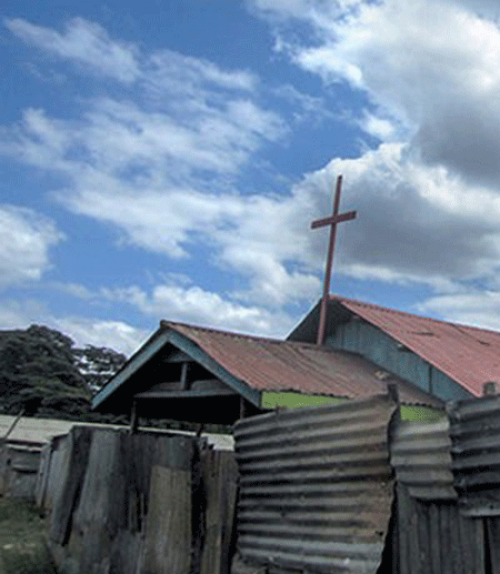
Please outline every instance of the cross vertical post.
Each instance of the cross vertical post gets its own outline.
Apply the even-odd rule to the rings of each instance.
[[[317,344],[322,345],[324,341],[327,311],[334,254],[336,238],[337,223],[354,219],[357,214],[356,210],[339,214],[342,179],[342,175],[338,175],[333,207],[333,212],[332,216],[314,221],[312,222],[311,227],[313,229],[330,225],[330,232],[329,243],[325,274],[324,280],[323,293],[321,301],[319,325],[317,339]]]

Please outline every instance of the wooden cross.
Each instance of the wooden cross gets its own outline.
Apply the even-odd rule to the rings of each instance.
[[[339,214],[340,198],[341,192],[342,176],[338,175],[332,215],[326,218],[320,219],[312,222],[311,227],[313,229],[329,225],[331,226],[330,231],[329,245],[325,272],[323,294],[321,302],[319,325],[317,339],[317,344],[322,345],[324,340],[326,323],[326,318],[328,303],[332,270],[335,245],[337,224],[346,221],[356,218],[357,212],[352,211]]]

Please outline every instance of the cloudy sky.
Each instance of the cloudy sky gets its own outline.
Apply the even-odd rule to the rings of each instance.
[[[344,174],[342,210],[357,209],[359,218],[340,227],[332,292],[401,309],[500,330],[500,5],[497,0],[217,0],[87,0],[15,0],[0,13],[0,328],[25,327],[34,322],[60,329],[80,344],[106,345],[130,354],[158,325],[160,318],[270,336],[285,336],[320,297],[328,231],[310,230],[311,220],[329,215],[337,173]]]

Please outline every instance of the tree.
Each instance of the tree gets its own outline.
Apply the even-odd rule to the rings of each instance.
[[[60,417],[75,419],[100,420],[99,416],[90,411],[92,392],[102,387],[105,379],[113,375],[125,360],[124,356],[110,349],[89,346],[84,349],[76,349],[72,340],[59,332],[44,326],[32,325],[26,330],[0,331],[0,412],[8,414],[17,414],[22,410],[29,415]]]

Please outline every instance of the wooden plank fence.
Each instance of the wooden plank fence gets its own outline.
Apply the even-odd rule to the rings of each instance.
[[[56,563],[61,572],[76,574],[201,574],[227,572],[237,486],[236,463],[232,451],[212,451],[204,440],[189,436],[142,432],[130,435],[127,431],[74,427],[64,440],[59,439],[44,456],[37,498],[51,514],[49,544]]]
[[[397,405],[388,397],[381,396],[336,406],[315,407],[252,417],[236,424],[237,466],[234,452],[210,449],[204,440],[193,436],[75,427],[66,438],[59,438],[43,453],[36,498],[51,515],[50,546],[61,573],[76,574],[303,574],[500,574],[500,397],[460,403],[449,408],[450,425],[446,419],[432,424],[409,424],[399,421]]]

